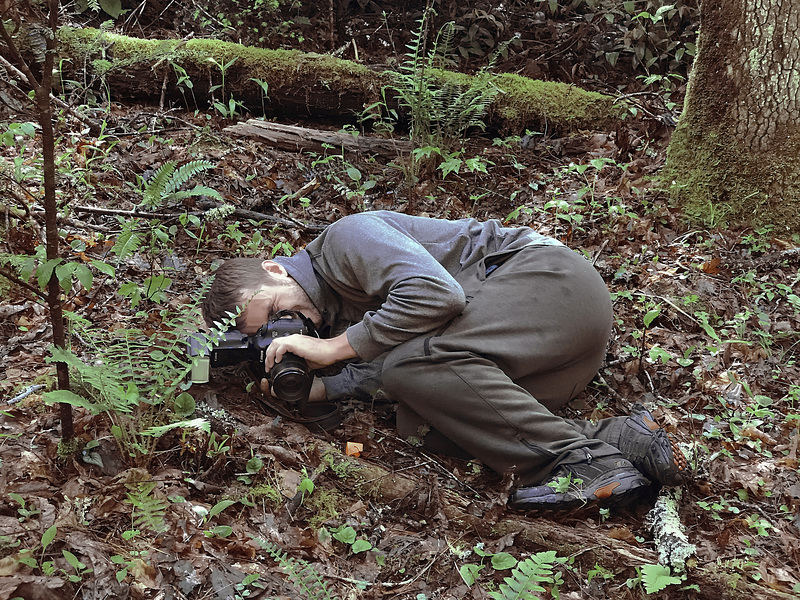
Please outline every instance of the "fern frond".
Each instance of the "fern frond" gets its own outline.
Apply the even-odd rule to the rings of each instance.
[[[547,583],[554,585],[556,580],[553,574],[553,564],[558,561],[555,550],[535,554],[523,561],[519,562],[512,572],[512,576],[504,578],[504,583],[499,586],[500,590],[488,593],[495,600],[539,600],[539,596],[535,596],[535,592],[543,592],[547,590],[539,583]]]
[[[121,413],[131,413],[138,404],[138,393],[118,370],[115,364],[101,363],[90,365],[81,360],[71,350],[55,347],[50,348],[51,356],[47,358],[47,362],[62,362],[68,365],[75,384],[82,389],[83,394],[87,401],[85,407],[95,414],[103,412]]]
[[[314,569],[311,564],[303,560],[290,557],[287,553],[271,542],[261,539],[259,542],[263,549],[279,564],[281,568],[288,576],[293,585],[301,591],[309,600],[339,600],[327,588],[326,583]]]
[[[199,160],[194,160],[183,165],[174,172],[168,182],[164,190],[164,196],[168,195],[178,190],[194,176],[206,170],[214,169],[215,165],[209,161]]]
[[[138,220],[122,221],[122,231],[118,236],[111,250],[111,252],[117,256],[120,261],[127,259],[136,252],[143,242],[142,236],[133,229],[139,225]]]
[[[128,485],[127,497],[124,502],[132,505],[132,526],[137,529],[144,529],[159,533],[166,531],[167,527],[164,519],[167,503],[165,499],[157,497],[153,492],[156,486],[156,482],[142,482]]]
[[[150,179],[144,183],[142,205],[147,208],[153,209],[159,207],[170,183],[171,178],[176,168],[176,163],[173,161],[168,161],[162,165]]]

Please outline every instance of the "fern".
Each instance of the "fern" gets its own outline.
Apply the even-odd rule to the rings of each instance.
[[[258,539],[259,544],[279,564],[281,568],[288,576],[293,585],[297,588],[310,600],[337,600],[339,599],[328,590],[325,582],[315,570],[311,564],[301,559],[292,558],[284,551],[274,544],[262,539]]]
[[[111,252],[117,256],[120,261],[127,259],[135,253],[143,243],[143,239],[141,235],[133,229],[139,225],[139,220],[134,219],[129,221],[122,221],[122,232],[118,235]]]
[[[215,168],[214,164],[208,161],[195,160],[190,161],[178,168],[175,160],[164,163],[149,180],[141,182],[142,204],[145,208],[153,209],[158,208],[166,204],[177,202],[187,197],[205,195],[219,200],[223,199],[219,192],[206,186],[197,185],[190,190],[181,190],[180,188],[196,175],[204,171]]]
[[[141,482],[127,486],[129,490],[124,503],[132,505],[132,524],[134,529],[144,529],[159,533],[166,532],[167,528],[164,518],[167,504],[165,500],[152,493],[156,486],[156,482]]]
[[[426,40],[432,9],[428,8],[418,22],[418,27],[407,46],[406,58],[394,74],[391,87],[394,91],[399,105],[410,114],[411,141],[415,148],[434,147],[440,148],[444,153],[451,152],[471,128],[486,129],[483,119],[490,105],[500,91],[488,76],[485,69],[469,80],[469,85],[453,80],[453,75],[443,69],[450,66],[455,28],[454,22],[446,23],[439,31],[431,47],[426,49]],[[441,158],[428,156],[424,162],[433,164]],[[419,170],[421,165],[415,163],[415,170]]]
[[[206,170],[214,169],[215,165],[209,161],[199,160],[187,162],[175,171],[169,181],[165,191],[171,193],[177,190],[186,183],[194,176]]]
[[[144,207],[153,209],[161,206],[171,178],[176,168],[176,164],[173,160],[163,164],[150,179],[143,183],[142,198],[142,203]]]
[[[560,573],[553,574],[553,567],[555,562],[562,562],[562,559],[557,558],[555,550],[535,554],[518,564],[512,571],[512,576],[504,578],[504,583],[499,586],[499,591],[493,591],[488,594],[495,600],[539,600],[535,593],[548,591],[539,583],[544,583],[556,588],[562,582]],[[557,598],[557,592],[551,595]]]

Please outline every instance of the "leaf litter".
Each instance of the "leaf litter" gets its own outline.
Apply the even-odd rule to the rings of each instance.
[[[346,401],[342,427],[323,434],[264,411],[236,372],[222,371],[208,384],[189,388],[197,403],[215,397],[209,412],[216,452],[207,433],[171,433],[160,439],[148,468],[137,466],[119,451],[107,417],[76,410],[76,431],[82,443],[99,442],[92,450],[101,463],[82,459],[89,454],[59,455],[57,415],[42,403],[41,389],[1,410],[0,599],[38,588],[60,597],[167,598],[295,597],[304,585],[264,549],[274,544],[301,568],[309,565],[335,597],[485,598],[509,572],[493,569],[474,549],[508,552],[520,560],[541,548],[522,531],[546,521],[584,542],[582,547],[550,542],[571,561],[561,591],[568,598],[588,585],[588,573],[600,562],[610,575],[592,582],[607,597],[632,597],[625,581],[636,577],[634,567],[655,561],[652,538],[643,520],[649,504],[624,512],[526,517],[505,509],[509,483],[477,463],[430,455],[394,435],[392,404],[381,396],[368,403]],[[635,399],[647,402],[688,455],[694,476],[685,489],[679,513],[697,550],[687,585],[714,572],[788,594],[798,590],[800,480],[797,461],[800,390],[797,357],[800,339],[797,259],[779,257],[795,244],[766,229],[689,230],[648,177],[662,164],[665,141],[653,152],[621,156],[609,132],[583,134],[580,153],[567,157],[517,146],[502,151],[487,140],[469,140],[467,152],[495,163],[488,171],[407,186],[399,170],[354,158],[349,166],[380,181],[374,192],[355,196],[325,177],[304,203],[284,198],[307,183],[315,156],[279,152],[246,140],[218,136],[208,143],[198,129],[175,128],[164,115],[162,137],[131,134],[100,163],[116,168],[84,201],[102,208],[131,211],[139,207],[128,183],[167,160],[209,159],[218,166],[203,179],[236,207],[320,226],[368,206],[450,218],[472,216],[530,225],[571,245],[593,262],[614,295],[615,328],[601,375],[564,410],[567,416],[598,418],[622,414]],[[155,264],[173,283],[161,301],[143,300],[150,330],[160,331],[158,308],[185,304],[222,256],[288,252],[313,238],[313,230],[229,216],[225,221],[177,228],[173,244]],[[4,291],[0,393],[6,401],[36,382],[52,383],[52,368],[45,363],[49,333],[46,313],[17,287]],[[112,281],[88,291],[76,287],[66,296],[70,309],[110,331],[133,321],[135,312]],[[68,228],[88,241],[80,252],[100,260],[108,251],[91,227],[118,231],[117,215],[81,212]],[[118,281],[144,282],[155,263],[135,256],[117,271]],[[351,527],[364,552],[331,536],[342,527]],[[25,564],[25,555],[52,562],[51,576]],[[459,570],[466,564],[477,565],[478,583],[467,586]],[[616,161],[580,172],[574,167],[599,157]],[[342,458],[347,441],[363,445],[359,458]],[[42,533],[55,524],[58,535],[43,552]],[[493,526],[483,530],[466,524],[465,516],[482,518]],[[65,180],[61,197],[80,192],[80,182]],[[613,544],[622,551],[601,557],[596,550]],[[754,260],[776,257],[775,266],[757,267]],[[314,473],[314,491],[298,491]],[[189,203],[169,210],[201,213]],[[262,466],[248,470],[248,461],[257,455]],[[69,138],[63,138],[61,152],[69,151]]]

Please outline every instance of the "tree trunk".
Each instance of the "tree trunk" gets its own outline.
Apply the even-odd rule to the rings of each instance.
[[[796,160],[800,147],[800,2],[793,0],[717,0],[702,3],[698,52],[689,80],[683,115],[670,143],[665,171],[665,180],[688,215],[713,226],[733,223],[768,224],[777,225],[775,232],[800,231],[800,164]]]
[[[353,123],[361,113],[382,100],[382,89],[391,83],[391,73],[332,56],[289,50],[270,50],[214,40],[161,40],[132,38],[92,29],[75,29],[64,27],[59,32],[60,49],[63,59],[64,77],[101,90],[116,99],[133,99],[161,105],[175,104],[204,109],[218,101],[227,111],[231,98],[253,113],[276,116],[331,118]],[[612,127],[625,117],[627,110],[611,97],[558,82],[543,82],[505,73],[496,75],[491,81],[502,91],[488,108],[487,122],[491,128],[523,134],[526,129],[553,132],[569,132],[580,128],[601,129]],[[441,79],[469,86],[470,75],[441,72]],[[268,84],[267,98],[256,79]],[[393,93],[387,92],[386,101],[393,102]]]
[[[46,5],[48,12],[46,17],[33,11],[20,13],[7,7],[3,14],[3,19],[18,20],[23,13],[28,18],[38,18],[50,28],[51,36],[39,34],[46,41],[41,74],[39,80],[22,56],[5,27],[0,33],[10,60],[21,71],[34,93],[34,100],[42,138],[42,160],[45,216],[46,224],[45,236],[46,256],[49,262],[59,258],[58,206],[56,200],[55,142],[51,96],[53,73],[56,55],[59,4],[58,0],[48,0]],[[54,269],[47,286],[47,302],[50,313],[53,343],[57,347],[64,348],[66,344],[63,310],[61,302],[61,289]],[[74,429],[71,405],[62,403],[60,407],[60,417],[62,429],[62,440],[67,444],[74,437]],[[70,386],[68,366],[62,362],[56,362],[58,389],[68,390]]]

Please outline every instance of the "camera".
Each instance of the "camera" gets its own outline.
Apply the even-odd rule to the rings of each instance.
[[[303,405],[307,402],[313,379],[305,359],[288,352],[267,373],[264,366],[266,351],[272,341],[280,337],[297,334],[319,337],[312,321],[298,311],[282,310],[274,314],[255,334],[248,336],[234,329],[224,333],[218,341],[212,342],[203,333],[195,333],[188,338],[188,354],[193,360],[191,379],[193,383],[206,383],[209,379],[209,367],[219,367],[249,362],[259,380],[264,377],[268,379],[274,395],[285,403]]]

